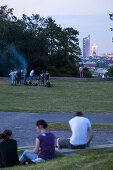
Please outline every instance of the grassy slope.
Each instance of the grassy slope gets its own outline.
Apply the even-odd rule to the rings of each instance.
[[[113,148],[108,149],[95,150],[89,151],[79,151],[77,152],[81,155],[77,157],[64,157],[53,160],[38,164],[34,165],[30,165],[10,168],[5,168],[5,170],[25,170],[23,169],[32,170],[30,169],[34,170],[38,169],[45,170],[70,170],[68,169],[73,170],[77,169],[88,170],[112,170],[113,168]]]
[[[86,113],[113,113],[113,82],[84,82],[64,81],[52,81],[53,84],[55,84],[55,88],[36,87],[22,86],[11,87],[9,81],[5,80],[0,80],[0,110],[3,111],[7,111],[28,112],[73,112],[79,110],[80,110]]]
[[[68,122],[64,123],[50,123],[48,129],[51,131],[70,131],[70,128]],[[106,131],[104,130],[109,131],[113,131],[113,125],[111,124],[92,124],[92,127],[94,131],[97,131],[99,130]]]

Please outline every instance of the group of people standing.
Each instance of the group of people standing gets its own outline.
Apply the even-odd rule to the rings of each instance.
[[[22,69],[18,71],[16,70],[11,70],[9,74],[9,75],[11,79],[11,84],[12,86],[19,85],[34,85],[32,84],[33,82],[33,77],[37,77],[37,83],[33,84],[35,85],[42,86],[48,86],[48,87],[50,86],[50,82],[49,81],[50,75],[48,71],[47,70],[44,74],[44,71],[40,72],[42,73],[37,76],[34,71],[35,70],[31,70],[29,76],[29,80],[27,83],[26,78],[26,70],[24,69]],[[83,78],[83,67],[81,66],[80,68],[79,66],[80,78]]]
[[[4,167],[16,165],[22,165],[28,163],[36,163],[43,162],[47,160],[54,159],[55,157],[55,135],[47,130],[48,125],[46,121],[44,120],[38,120],[36,123],[36,127],[38,132],[41,134],[37,135],[36,140],[35,149],[31,151],[24,151],[22,155],[18,158],[17,148],[17,144],[16,140],[13,139],[13,135],[11,130],[7,130],[3,131],[0,135],[0,167]],[[86,118],[84,117],[82,112],[76,112],[75,115],[69,122],[70,127],[72,132],[72,136],[68,139],[63,139],[58,138],[56,143],[56,147],[58,147],[58,149],[65,148],[78,149],[82,149],[90,145],[90,143],[93,137],[93,132],[92,130],[90,121]]]
[[[12,86],[19,85],[23,85],[26,80],[26,71],[23,69],[19,70],[20,71],[16,70],[11,70],[9,74],[9,75],[11,79],[11,84]]]
[[[44,71],[40,72],[42,73],[38,75],[40,76],[36,76],[34,72],[34,70],[31,70],[29,77],[29,82],[31,85],[33,81],[33,77],[34,75],[37,79],[37,85],[41,86],[39,85],[43,86],[47,85],[49,82],[50,75],[48,71],[47,70],[44,74]],[[45,83],[45,81],[46,81],[46,82]]]
[[[11,70],[9,74],[9,75],[11,79],[11,84],[12,86],[19,85],[32,85],[37,86],[35,85],[42,86],[49,86],[50,84],[49,80],[50,76],[50,75],[47,70],[45,73],[42,71],[41,74],[40,74],[37,76],[34,71],[35,70],[31,70],[29,75],[29,79],[30,80],[26,81],[26,70],[22,69],[18,71],[16,70]],[[33,79],[35,76],[35,80],[37,80],[37,82],[33,83]]]

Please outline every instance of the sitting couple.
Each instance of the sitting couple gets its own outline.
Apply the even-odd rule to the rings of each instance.
[[[0,143],[0,167],[10,166],[22,164],[26,164],[24,163],[29,160],[35,163],[42,162],[46,160],[53,159],[55,156],[55,139],[54,135],[50,132],[47,131],[48,124],[43,120],[40,120],[36,122],[36,124],[37,130],[41,133],[37,136],[36,141],[36,145],[34,150],[32,151],[24,151],[20,159],[18,159],[17,148],[17,144],[15,140],[14,141],[12,133],[10,130],[6,130],[1,134],[0,135],[1,142]],[[69,121],[70,127],[72,131],[72,135],[70,139],[66,139],[62,140],[58,138],[57,141],[57,145],[58,149],[65,148],[77,149],[84,148],[89,145],[93,137],[93,133],[90,122],[87,118],[83,117],[83,114],[80,112],[76,112],[75,115],[76,116]],[[89,131],[89,136],[87,141],[87,139],[88,133]]]

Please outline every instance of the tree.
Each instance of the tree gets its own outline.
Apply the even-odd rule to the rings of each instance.
[[[84,69],[83,67],[83,74],[85,78],[91,78],[92,77],[92,73],[90,71],[86,66]]]
[[[108,73],[109,77],[113,77],[113,66],[109,68],[111,69],[108,70]]]
[[[42,69],[45,70],[49,70],[51,75],[62,76],[77,76],[78,70],[76,66],[76,64],[79,60],[78,56],[81,52],[80,48],[79,48],[78,31],[72,28],[67,28],[63,29],[61,26],[56,24],[54,20],[50,17],[46,18],[46,19],[39,16],[38,14],[34,15],[34,14],[30,17],[24,14],[23,15],[21,19],[17,19],[13,14],[13,8],[7,9],[7,6],[2,6],[0,9],[0,23],[1,21],[0,28],[0,52],[1,50],[0,57],[0,66],[2,71],[3,69],[2,65],[3,66],[7,65],[9,71],[14,65],[18,68],[14,62],[17,63],[16,62],[13,58],[8,47],[12,45],[13,44],[18,52],[23,55],[28,64],[28,70],[33,69],[38,70],[38,74]]]

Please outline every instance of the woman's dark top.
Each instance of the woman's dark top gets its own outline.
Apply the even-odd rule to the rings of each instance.
[[[49,159],[53,159],[55,156],[55,136],[50,132],[46,133],[42,133],[36,137],[39,139],[40,143],[40,151],[38,157],[39,158],[41,158],[45,160]]]
[[[10,139],[6,138],[8,139],[4,139],[0,144],[0,167],[4,167],[9,166],[19,165],[19,161],[17,151],[17,144],[16,140]]]

